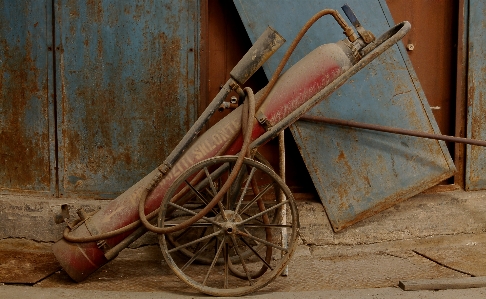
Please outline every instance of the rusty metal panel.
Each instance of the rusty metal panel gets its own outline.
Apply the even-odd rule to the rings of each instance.
[[[457,49],[457,21],[458,17],[457,13],[458,1],[454,0],[428,1],[406,0],[387,0],[386,2],[395,20],[407,20],[412,24],[412,28],[403,40],[403,43],[412,49],[407,52],[430,106],[435,107],[432,111],[442,134],[449,135],[454,135],[455,80],[456,76],[455,70],[456,64],[455,56]],[[452,143],[448,149],[454,148]]]
[[[468,88],[467,97],[468,101],[467,130],[467,137],[477,139],[486,140],[486,120],[485,116],[486,110],[486,63],[485,59],[486,55],[486,35],[485,31],[486,23],[486,5],[485,1],[469,0],[468,53]],[[486,189],[486,149],[482,147],[477,147],[468,145],[466,157],[466,171],[465,184],[466,190],[481,190]]]
[[[72,0],[68,1],[55,0],[55,9],[57,77],[59,154],[59,165],[60,195],[100,198],[112,198],[124,191],[159,164],[176,144],[195,120],[197,115],[198,81],[199,5],[198,0],[128,1],[102,0],[92,1]]]
[[[51,38],[51,1],[16,1],[0,0],[0,193],[16,193],[55,194],[55,146],[54,127],[51,72],[48,68],[52,63]]]
[[[338,231],[348,226],[387,208],[428,188],[451,176],[455,169],[451,158],[443,142],[327,125],[297,122],[291,130],[334,230]],[[389,50],[356,75],[329,98],[314,108],[309,114],[376,124],[439,133],[438,127],[402,43]],[[308,1],[305,5],[292,1],[266,1],[234,0],[251,40],[255,40],[259,33],[269,24],[289,40],[293,39],[304,23],[320,9],[329,8],[338,9],[347,2],[366,28],[379,35],[394,24],[385,1],[362,1],[356,0],[336,1],[324,0]],[[321,44],[335,42],[343,38],[342,31],[330,17],[318,21],[315,27],[310,29],[290,59],[289,65],[294,63]],[[264,67],[268,77],[275,69],[289,42]]]

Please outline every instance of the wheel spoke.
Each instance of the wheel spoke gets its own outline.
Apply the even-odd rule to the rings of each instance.
[[[197,190],[186,180],[185,181],[185,182],[189,187],[191,190],[196,196],[198,198],[207,206],[208,204],[208,202],[201,193]],[[213,208],[212,210],[215,215],[219,213]]]
[[[290,203],[288,202],[290,201],[286,200],[272,207],[254,215],[249,218],[248,218],[237,224],[240,225],[244,224],[252,220],[257,218],[258,217],[263,215],[276,209],[283,205]]]
[[[209,173],[209,171],[207,167],[204,167],[204,170],[209,181],[211,189],[213,193],[209,192],[209,189],[208,192],[213,197],[215,197],[217,193],[216,187]],[[221,201],[222,200],[218,201],[218,206],[221,212],[222,212],[221,214],[224,220],[227,221],[226,215],[223,212],[225,209]],[[207,191],[207,188],[206,189]]]
[[[224,272],[225,273],[224,278],[224,288],[227,289],[228,289],[229,263],[229,244],[225,242],[224,255],[224,263],[225,267]]]
[[[255,250],[254,249],[250,244],[248,244],[244,238],[240,237],[239,239],[257,256],[269,269],[273,270],[273,269],[261,255]]]
[[[240,213],[243,214],[249,207],[263,196],[274,184],[273,183],[266,186],[263,191],[262,190],[259,194],[258,193],[254,199],[253,199],[246,205],[245,206]]]
[[[223,232],[220,231],[218,231],[203,237],[199,239],[197,239],[179,246],[169,250],[167,251],[170,253],[177,251],[181,249],[192,245],[203,241],[219,235]]]
[[[254,168],[253,166],[247,179],[242,193],[234,212],[235,215],[239,213],[239,209],[243,200],[244,196],[245,195],[252,178],[256,170],[255,166]]]
[[[262,243],[266,245],[271,246],[282,251],[288,252],[288,249],[260,238],[254,236],[246,232],[239,231],[238,233],[243,236],[246,237],[250,238],[260,243]]]
[[[253,285],[253,282],[250,273],[244,260],[238,248],[235,236],[233,235],[231,235],[231,240],[233,244],[235,250],[240,259],[240,261],[242,265],[247,277],[250,284],[251,285]]]
[[[202,284],[205,286],[208,278],[218,259],[219,259],[219,255],[220,255],[222,250],[225,243],[224,238],[223,239],[223,243],[222,241],[219,247],[218,246],[218,251],[217,251],[209,269],[204,280]]]
[[[247,228],[292,228],[292,225],[286,224],[287,225],[281,224],[244,224],[244,227]]]
[[[193,215],[197,215],[197,213],[195,212],[178,205],[170,202],[167,204],[169,205],[176,208],[186,212]],[[204,217],[200,218],[215,225],[219,227],[221,227],[221,224],[211,219],[206,217]]]
[[[230,203],[231,197],[231,192],[226,192],[225,196],[226,198],[226,206],[228,209],[232,209],[231,202]],[[230,163],[229,166],[228,177],[230,176],[233,170],[234,163]],[[221,188],[222,186],[222,181],[220,187]]]
[[[207,192],[213,197],[215,197],[218,192],[216,188],[216,186],[211,176],[207,167],[204,167],[204,170],[208,179],[212,192],[212,194],[206,187]],[[220,200],[218,203],[218,205],[221,211],[223,211],[226,209]],[[223,165],[222,167],[218,168],[217,172],[218,171],[221,169],[223,169]],[[223,218],[225,218],[225,215],[223,215]],[[220,173],[217,174],[220,175]]]
[[[208,179],[211,189],[212,190],[214,195],[213,196],[217,193],[216,187],[213,180],[212,179],[210,173],[209,175],[209,171],[207,167],[204,167],[204,170]]]
[[[255,219],[251,219],[259,223],[263,224],[265,223],[261,220],[256,218]],[[248,218],[253,216],[247,213],[243,213],[245,214],[241,214],[247,216]]]
[[[205,227],[201,233],[198,238],[199,239],[205,236],[207,231],[209,227]],[[197,244],[195,248],[195,251],[199,246],[200,244]]]
[[[214,224],[211,223],[197,222],[193,224],[188,228],[205,228],[210,227]],[[164,223],[164,227],[171,227],[179,225],[181,223]]]
[[[191,265],[194,260],[206,249],[213,240],[215,238],[212,238],[206,242],[204,246],[197,251],[191,258],[181,269],[181,271],[183,271],[188,268],[187,267]]]

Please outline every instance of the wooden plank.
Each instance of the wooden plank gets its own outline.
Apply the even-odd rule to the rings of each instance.
[[[456,289],[460,289],[477,288],[486,287],[486,277],[482,276],[483,277],[474,277],[456,278],[434,279],[408,280],[399,282],[399,287],[405,291],[424,290],[435,290]]]

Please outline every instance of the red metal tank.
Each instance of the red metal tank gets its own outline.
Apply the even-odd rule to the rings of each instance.
[[[264,115],[271,124],[275,124],[304,103],[348,69],[355,63],[352,53],[343,41],[335,44],[326,44],[317,48],[293,66],[280,77],[265,101],[259,109],[257,115]],[[235,110],[199,137],[168,173],[147,199],[145,209],[146,215],[158,208],[167,190],[177,177],[191,166],[198,162],[216,155],[226,143],[233,141],[226,154],[235,154],[239,152],[242,146],[241,125],[241,107]],[[71,232],[72,237],[83,237],[101,234],[121,228],[139,219],[138,212],[138,206],[140,194],[158,170],[155,170],[130,188]],[[79,282],[109,261],[104,254],[103,248],[111,248],[126,238],[132,232],[128,232],[106,240],[103,246],[98,246],[97,242],[83,243],[72,243],[62,239],[53,245],[53,252],[61,265],[71,278]],[[266,130],[256,120],[252,135],[253,140],[262,135]],[[255,97],[259,98],[260,91]]]

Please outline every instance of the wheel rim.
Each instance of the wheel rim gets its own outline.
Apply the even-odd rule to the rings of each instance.
[[[239,186],[230,189],[220,203],[202,219],[185,230],[167,235],[160,235],[159,239],[162,252],[168,264],[177,276],[191,286],[206,294],[221,296],[232,296],[248,294],[266,285],[278,276],[288,262],[295,248],[298,229],[298,213],[291,193],[283,181],[269,167],[250,159],[245,159]],[[168,190],[160,209],[158,223],[159,227],[172,226],[194,215],[209,202],[227,177],[231,169],[230,165],[237,160],[234,156],[212,158],[196,164],[180,176]],[[251,182],[260,177],[266,184],[258,194],[252,193]],[[281,245],[281,229],[286,229],[288,234],[288,246]],[[287,225],[280,224],[280,214],[282,209],[287,209]],[[282,190],[286,197],[284,201],[275,200],[276,194]],[[176,248],[171,246],[168,237],[177,240]],[[196,183],[192,180],[198,173],[203,174]],[[177,194],[179,199],[176,203],[169,201]],[[180,190],[186,186],[184,195]],[[225,169],[219,172],[214,169]]]
[[[177,247],[181,245],[175,237],[181,237],[185,234],[183,233],[188,231],[188,229],[178,234],[166,234],[166,241],[169,242],[171,247]],[[229,267],[232,274],[243,279],[246,275],[238,271],[237,268],[232,265],[234,262],[238,262],[239,257],[235,256],[229,260]],[[273,170],[273,169],[267,159],[257,151],[253,159],[263,164]],[[212,259],[207,258],[199,256],[195,258],[195,262],[209,265],[212,263]],[[180,252],[185,255],[190,259],[195,255],[192,252],[184,248],[181,248]],[[247,257],[252,254],[251,250],[247,250],[242,253],[242,256],[246,258]],[[220,257],[217,262],[218,264],[222,264],[224,261],[223,257]],[[236,180],[235,185],[241,183],[241,179],[239,176]],[[254,249],[258,251],[265,245],[260,243],[260,246]],[[251,276],[254,278],[260,276],[257,274]],[[278,200],[281,198],[277,197],[274,199]],[[232,165],[229,165],[230,169],[232,168]],[[271,255],[270,251],[267,255]],[[271,252],[271,247],[269,249]]]

